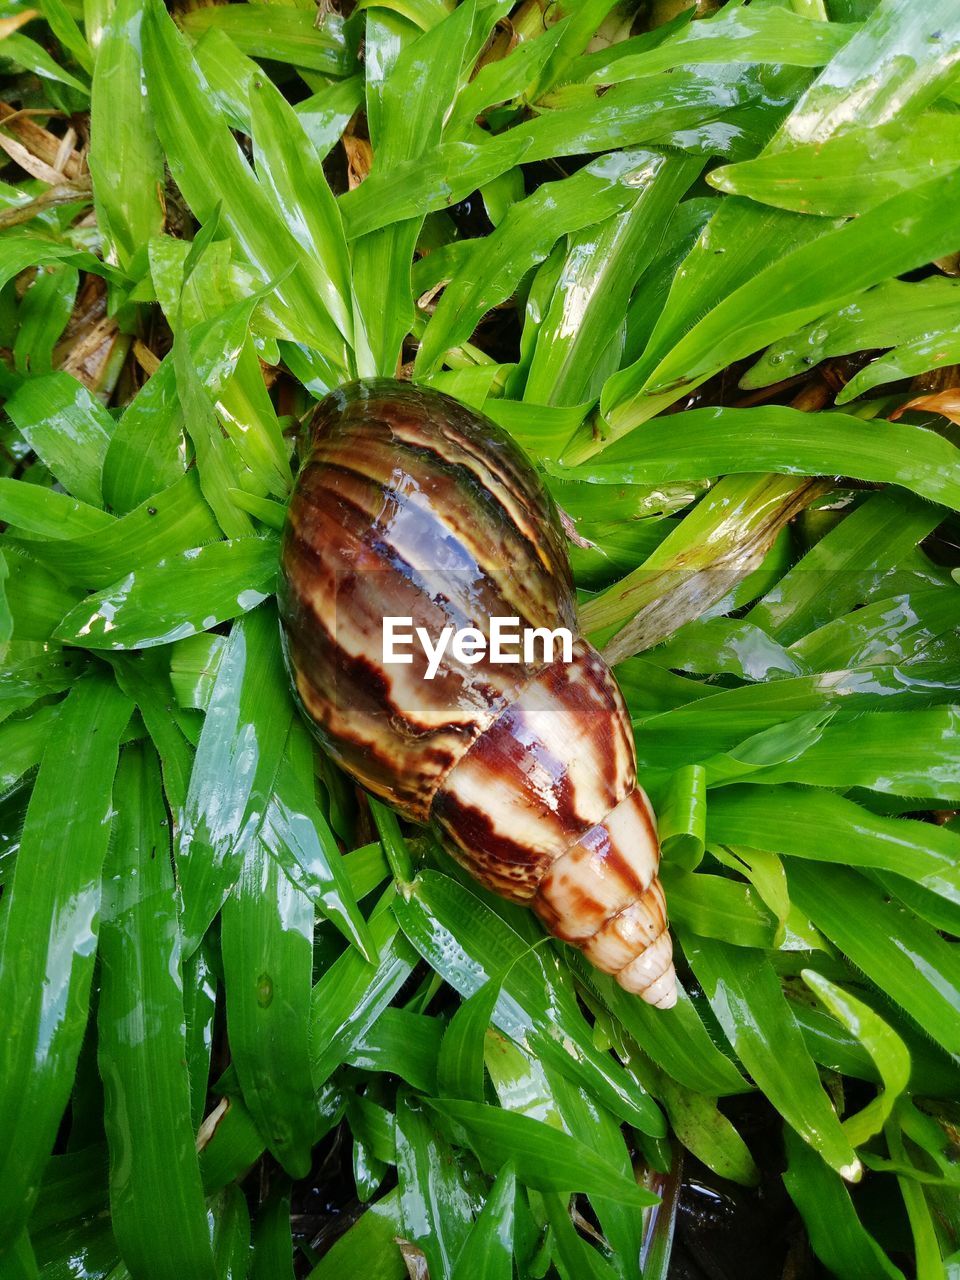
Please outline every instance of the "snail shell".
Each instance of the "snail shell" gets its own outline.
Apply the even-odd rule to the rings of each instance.
[[[565,628],[577,635],[575,598],[563,534],[549,495],[518,448],[496,425],[442,394],[388,379],[353,383],[327,396],[315,411],[311,447],[297,479],[284,533],[279,597],[286,659],[299,700],[325,750],[356,780],[412,821],[433,822],[445,847],[478,881],[505,898],[532,907],[552,934],[578,947],[593,964],[658,1008],[675,1004],[676,990],[654,815],[638,780],[631,725],[619,689],[606,663],[584,638],[575,638],[571,661],[522,660],[509,664],[459,661],[449,647],[434,679],[426,679],[427,657],[415,644],[406,666],[382,662],[383,616],[408,617],[435,638],[445,626],[476,627],[487,635],[489,617],[517,617],[523,627]]]

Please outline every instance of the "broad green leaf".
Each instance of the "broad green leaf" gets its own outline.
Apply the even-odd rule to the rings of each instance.
[[[610,1110],[648,1133],[662,1130],[662,1119],[654,1104],[611,1059],[596,1049],[567,984],[553,964],[542,962],[524,943],[519,934],[474,895],[446,876],[428,869],[420,874],[407,893],[396,898],[392,909],[408,939],[446,981],[464,996],[471,995],[510,963],[492,1018],[493,1023],[521,1045],[526,1044],[565,1074],[589,1087]],[[563,1038],[557,1039],[558,1024]]]
[[[771,113],[772,102],[764,104],[761,84],[741,68],[726,65],[693,72],[683,69],[664,76],[648,76],[614,85],[608,92],[597,94],[595,85],[585,86],[578,102],[542,114],[515,127],[510,133],[514,140],[529,140],[528,161],[647,145],[671,146],[697,153],[737,154],[748,131],[736,122],[736,108],[753,107],[759,117],[755,123],[764,134],[764,116]]]
[[[6,719],[0,727],[0,794],[8,792],[25,773],[39,764],[51,732],[56,723],[58,710],[56,705],[40,706],[28,716]]]
[[[514,1220],[516,1189],[516,1175],[513,1163],[508,1161],[499,1171],[474,1225],[459,1254],[452,1274],[453,1280],[472,1280],[480,1275],[486,1280],[511,1280],[512,1274]]]
[[[684,951],[725,1034],[747,1071],[791,1126],[847,1181],[858,1181],[862,1167],[821,1084],[815,1066],[806,1049],[796,1020],[782,993],[777,975],[766,958],[717,941],[683,935]]]
[[[960,1055],[960,966],[952,944],[881,890],[852,870],[790,859],[787,868],[791,898],[839,949],[955,1059]],[[847,907],[856,902],[855,916]]]
[[[876,494],[848,514],[812,548],[748,614],[748,619],[785,644],[795,641],[832,619],[857,607],[902,565],[909,564],[915,548],[941,522],[943,511],[904,493],[888,488]],[[915,575],[910,585],[917,586],[924,580]]]
[[[461,81],[467,34],[472,27],[476,11],[474,0],[469,0],[421,36],[416,34],[409,23],[368,15],[365,50],[368,124],[375,154],[375,170],[393,168],[404,162],[416,162],[440,141],[445,116],[455,99]],[[420,227],[420,217],[413,217],[359,238],[352,245],[353,276],[359,324],[366,333],[372,367],[381,375],[394,376],[405,336],[413,326],[413,307],[409,297],[410,267]],[[429,64],[430,75],[423,74]]]
[[[661,157],[646,151],[615,153],[590,163],[570,178],[541,186],[532,196],[512,207],[493,233],[479,241],[444,292],[421,340],[415,368],[422,375],[437,367],[446,350],[467,339],[484,313],[510,295],[526,272],[545,258],[559,237],[595,224],[636,202],[636,188],[653,178],[664,163]]]
[[[960,359],[960,341],[952,327],[930,334],[925,334],[902,344],[886,354],[872,361],[851,379],[837,396],[837,404],[845,404],[878,386],[894,382],[949,365]]]
[[[498,1170],[508,1161],[515,1163],[518,1179],[526,1185],[542,1191],[577,1190],[604,1197],[639,1208],[658,1202],[658,1198],[597,1156],[591,1147],[543,1122],[484,1103],[445,1099],[428,1101],[427,1106],[447,1120],[456,1139],[472,1148],[485,1168]]]
[[[904,1280],[903,1273],[895,1267],[860,1221],[847,1188],[842,1181],[819,1157],[788,1130],[785,1134],[789,1167],[782,1177],[787,1189],[802,1217],[814,1251],[839,1280]]]
[[[903,662],[922,656],[939,637],[954,631],[960,622],[960,593],[953,584],[901,593],[903,584],[895,581],[881,585],[876,594],[882,597],[809,632],[791,646],[791,651],[807,670],[823,671],[852,666],[866,666],[888,661],[892,656]]]
[[[335,81],[313,95],[296,104],[295,109],[303,128],[313,145],[319,157],[323,159],[339,140],[350,119],[363,102],[363,76],[357,75],[340,81]]]
[[[267,78],[255,80],[250,98],[252,126],[258,175],[304,255],[324,265],[318,281],[324,306],[347,342],[355,346],[349,257],[339,211],[324,174],[321,161],[294,110]]]
[[[29,1214],[69,1096],[89,1010],[88,1003],[95,956],[102,869],[109,839],[113,789],[120,739],[133,708],[109,676],[95,673],[76,683],[61,708],[33,790],[11,881],[5,886],[0,917],[0,1002],[10,1016],[0,1047],[0,1113],[5,1136],[0,1194],[0,1210],[8,1243],[12,1242]],[[70,858],[62,857],[64,831],[71,831]]]
[[[862,1043],[874,1062],[883,1084],[883,1091],[860,1111],[844,1120],[844,1129],[855,1146],[867,1141],[883,1128],[899,1095],[904,1092],[909,1082],[911,1065],[909,1051],[898,1035],[868,1006],[814,970],[804,970],[801,975],[804,981],[838,1020]]]
[[[677,1082],[692,1091],[716,1097],[748,1092],[750,1087],[731,1060],[716,1045],[682,984],[678,985],[678,1004],[669,1011],[656,1010],[623,990],[611,977],[589,967],[588,980],[615,1018],[658,1066]]]
[[[571,79],[595,83],[608,83],[655,74],[680,65],[738,62],[786,64],[817,67],[825,64],[844,46],[856,28],[837,22],[819,22],[780,6],[749,8],[737,6],[723,10],[709,18],[689,22],[663,40],[658,29],[579,58],[571,69]]]
[[[40,270],[19,306],[17,335],[13,346],[14,366],[19,373],[43,374],[52,372],[53,349],[69,320],[75,304],[79,275],[76,267],[62,262]]]
[[[612,441],[691,391],[713,373],[796,330],[801,325],[853,299],[857,293],[889,278],[910,271],[950,252],[960,238],[960,213],[954,226],[943,211],[959,207],[960,178],[954,173],[900,193],[851,221],[780,257],[730,294],[683,336],[655,368],[643,376],[619,380],[616,399],[604,395],[603,410]],[[584,443],[578,451],[587,457],[599,449]]]
[[[648,659],[671,669],[706,675],[733,675],[743,680],[758,681],[799,674],[803,668],[797,658],[753,623],[725,617],[705,617],[688,622],[662,644],[648,654]]]
[[[214,542],[169,557],[152,566],[131,573],[115,585],[85,599],[64,618],[57,630],[59,640],[93,649],[135,649],[170,643],[210,628],[253,609],[272,592],[276,572],[278,549],[274,537],[253,537]]]
[[[216,1273],[226,1280],[242,1280],[248,1270],[251,1230],[249,1211],[245,1197],[239,1186],[234,1184],[226,1187],[209,1200],[209,1213],[212,1220],[212,1241]]]
[[[502,986],[502,980],[491,978],[464,1001],[452,1017],[443,1037],[437,1064],[438,1087],[440,1095],[480,1102],[484,1101],[484,1049],[485,1039]]]
[[[289,1184],[277,1179],[272,1187],[270,1193],[262,1204],[253,1225],[252,1244],[252,1255],[249,1275],[251,1280],[294,1280],[294,1250],[291,1231],[291,1193]]]
[[[147,10],[144,28],[144,64],[157,129],[175,179],[190,207],[202,224],[210,220],[219,204],[222,221],[243,255],[266,284],[275,285],[268,307],[285,330],[314,344],[328,361],[345,373],[350,366],[341,338],[318,300],[317,278],[320,265],[308,263],[239,150],[224,120],[216,113],[199,70],[175,26],[158,4]],[[271,16],[294,10],[272,9]]]
[[[218,672],[197,750],[176,844],[178,876],[183,905],[184,953],[191,955],[240,875],[249,849],[260,833],[284,749],[293,712],[280,652],[278,623],[272,607],[255,610],[233,626]]]
[[[124,410],[113,432],[103,463],[103,496],[110,507],[121,513],[128,512],[154,494],[171,486],[183,475],[187,461],[187,447],[184,435],[183,413],[178,394],[173,356],[168,354]]]
[[[102,261],[93,254],[56,239],[32,233],[7,233],[0,240],[0,287],[4,286],[22,271],[30,267],[65,261],[85,270],[108,279],[119,278],[116,270]]]
[[[772,152],[809,142],[822,142],[853,127],[879,126],[894,118],[907,121],[935,99],[950,80],[960,58],[960,15],[951,0],[928,0],[921,11],[909,0],[881,0],[861,29],[844,45],[788,115],[769,148]]]
[[[781,786],[774,789],[737,785],[711,793],[708,806],[708,840],[751,846],[794,857],[892,871],[906,877],[955,903],[960,901],[960,834],[925,822],[875,815],[852,801],[826,790]]]
[[[843,133],[823,141],[814,141],[713,170],[707,180],[719,190],[799,213],[848,216],[859,214],[897,193],[937,176],[947,176],[960,162],[960,130],[953,115],[930,112],[907,124],[900,120]]]
[[[591,1280],[612,1280],[616,1273],[610,1263],[600,1256],[577,1231],[573,1224],[568,1197],[553,1193],[546,1193],[543,1197],[543,1204],[551,1235],[551,1254],[563,1280],[580,1280],[587,1277]]]
[[[244,840],[245,850],[241,872],[223,907],[221,933],[228,1030],[232,1058],[246,1102],[270,1150],[293,1177],[304,1177],[310,1170],[314,1105],[308,1034],[312,983],[314,911],[310,899],[288,880],[257,839]]]
[[[955,765],[960,751],[960,712],[955,706],[913,711],[866,715],[849,722],[836,722],[825,727],[818,741],[794,760],[762,770],[750,778],[751,783],[764,785],[788,782],[821,787],[862,787],[890,794],[960,803],[960,786]]]
[[[634,283],[655,257],[661,228],[699,172],[699,162],[691,158],[663,158],[659,166],[652,166],[637,184],[635,202],[611,219],[569,237],[566,257],[545,316],[539,330],[524,390],[524,398],[539,404],[578,404],[596,399],[607,376],[618,368],[624,338],[623,317]]]
[[[74,17],[63,0],[40,0],[40,9],[52,32],[65,49],[69,50],[82,68],[88,73],[93,70],[93,56],[90,48]]]
[[[186,1056],[191,1098],[191,1113],[195,1129],[199,1129],[205,1107],[210,1072],[218,983],[217,972],[211,962],[211,947],[202,944],[183,965],[184,1003],[186,1042]]]
[[[472,1205],[462,1172],[449,1145],[436,1129],[434,1115],[404,1093],[398,1097],[395,1128],[397,1173],[404,1237],[423,1250],[431,1277],[451,1277],[454,1263],[467,1242],[472,1224]]]
[[[866,481],[898,484],[931,501],[960,509],[957,447],[926,428],[880,420],[864,421],[851,415],[826,412],[810,414],[784,406],[737,408],[725,406],[690,410],[646,423],[643,429],[605,450],[596,460],[564,468],[563,477],[597,483],[646,483],[657,477],[663,480],[692,480],[722,473],[774,472],[785,475],[849,475]]]
[[[443,1026],[439,1018],[395,1008],[386,1008],[344,1059],[351,1065],[369,1071],[386,1072],[398,1076],[420,1092],[433,1094],[437,1091],[438,1060],[443,1034]]]
[[[756,1186],[760,1180],[760,1173],[748,1147],[729,1118],[720,1111],[714,1099],[678,1085],[667,1077],[658,1082],[658,1093],[668,1113],[674,1132],[685,1148],[721,1177],[745,1186]]]
[[[332,1246],[317,1265],[308,1274],[308,1280],[341,1280],[344,1275],[362,1275],[369,1280],[406,1280],[409,1274],[395,1240],[402,1229],[398,1191],[394,1190],[366,1209],[359,1219]]]
[[[96,507],[102,506],[101,472],[114,424],[110,415],[82,384],[62,371],[27,380],[5,405],[5,410],[34,451],[69,492],[80,501]]]
[[[44,79],[49,79],[67,85],[85,95],[89,92],[87,86],[55,61],[41,44],[20,32],[5,33],[0,52],[0,56],[9,60]]]
[[[390,224],[444,209],[505,172],[522,159],[530,146],[529,140],[516,139],[509,134],[481,142],[455,140],[443,143],[422,155],[373,172],[360,186],[343,194],[338,201],[348,239],[352,242],[377,230],[389,228]]]
[[[0,519],[19,533],[52,540],[73,539],[95,531],[109,529],[115,524],[115,519],[101,509],[44,486],[3,477],[0,481]]]
[[[810,484],[765,474],[758,476],[729,475],[722,478],[681,522],[675,523],[642,564],[619,581],[587,600],[580,611],[580,624],[595,643],[602,644],[606,661],[615,663],[654,646],[691,621],[710,611],[736,606],[724,604],[742,586],[747,592],[746,601],[757,593],[750,587],[750,575],[762,569],[764,556],[776,553],[776,537],[797,510],[804,507]]]
[[[315,798],[314,767],[311,739],[305,725],[294,718],[263,818],[260,840],[265,851],[289,879],[340,931],[372,963],[376,962],[377,954],[368,926],[358,908],[346,865],[329,825]]]
[[[589,1147],[598,1156],[628,1179],[636,1177],[630,1151],[620,1124],[605,1108],[601,1107],[587,1090],[570,1082],[554,1071],[547,1069],[545,1074],[565,1130]],[[594,1193],[590,1198],[618,1273],[626,1280],[641,1280],[639,1261],[644,1226],[643,1217],[627,1206]]]
[[[415,953],[400,933],[390,912],[382,911],[370,919],[371,934],[379,960],[375,965],[367,961],[351,946],[327,970],[313,988],[311,1037],[314,1087],[319,1089],[363,1037],[394,997],[409,975],[416,961]]]
[[[771,346],[741,378],[740,385],[746,389],[755,389],[804,372],[827,358],[855,351],[902,345],[917,338],[942,333],[953,321],[960,303],[960,280],[944,277],[932,277],[913,283],[892,279],[869,289],[848,305],[825,315]]]
[[[678,927],[699,936],[724,940],[735,946],[762,948],[775,946],[777,923],[753,888],[723,877],[687,871],[681,867],[665,864],[661,869],[661,877],[670,905],[671,920],[675,921]]]
[[[121,266],[126,267],[150,237],[161,232],[164,222],[163,185],[164,179],[163,158],[154,127],[150,103],[143,91],[143,68],[140,40],[143,6],[139,0],[117,0],[98,45],[92,88],[89,163],[94,182],[94,193],[98,224]]]
[[[160,759],[164,790],[171,813],[178,817],[185,802],[192,763],[192,753],[188,742],[172,713],[173,692],[163,654],[153,653],[118,656],[111,660],[119,686],[134,702]]]
[[[327,12],[320,23],[313,11],[301,7],[273,6],[263,12],[263,5],[242,3],[222,9],[194,10],[183,15],[183,27],[192,37],[199,37],[212,28],[222,30],[242,52],[261,58],[284,62],[333,76],[346,75],[353,69],[355,59],[346,42],[343,19],[337,14]]]
[[[128,514],[80,535],[53,541],[31,541],[26,547],[39,562],[66,579],[88,588],[105,588],[129,575],[151,570],[160,562],[217,540],[221,532],[202,496],[195,471],[190,471],[167,490],[154,494]]]
[[[246,1173],[264,1151],[265,1143],[251,1115],[239,1097],[228,1095],[220,1100],[201,1125],[197,1141],[200,1167],[205,1191],[209,1196]]]
[[[183,988],[180,977],[180,942],[167,821],[157,759],[150,749],[132,745],[124,751],[114,788],[117,814],[113,845],[104,867],[104,908],[100,942],[100,997],[98,1011],[98,1058],[105,1091],[105,1121],[111,1161],[110,1194],[112,1227],[127,1266],[161,1277],[214,1277],[213,1263],[190,1109],[190,1085],[185,1063]],[[146,1200],[153,1200],[153,1212],[142,1212]]]

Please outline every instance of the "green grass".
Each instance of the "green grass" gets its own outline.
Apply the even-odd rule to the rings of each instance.
[[[960,11],[955,0],[758,0],[682,12],[682,5],[391,0],[321,17],[309,0],[166,11],[157,0],[38,0],[38,11],[2,8],[0,155],[0,461],[0,1273],[8,1277],[400,1279],[425,1258],[431,1279],[665,1280],[685,1177],[787,1191],[808,1235],[792,1274],[856,1280],[954,1275],[960,1266],[960,586],[960,459],[956,399],[924,400],[960,382]],[[675,1011],[652,1011],[462,875],[424,834],[359,796],[315,750],[289,696],[271,597],[298,436],[318,396],[352,377],[400,372],[482,409],[519,439],[572,520],[584,628],[613,658],[634,722],[642,777],[658,808],[682,992]],[[737,1247],[745,1268],[768,1243],[745,1230]]]

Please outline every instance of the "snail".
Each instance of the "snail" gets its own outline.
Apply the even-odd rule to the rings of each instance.
[[[445,849],[487,889],[532,908],[553,935],[579,948],[592,964],[656,1007],[670,1008],[677,998],[654,814],[637,777],[631,724],[615,678],[597,651],[578,634],[572,578],[557,510],[532,466],[511,439],[492,422],[439,392],[383,378],[352,383],[328,395],[315,411],[309,449],[296,480],[283,535],[279,598],[284,654],[298,701],[325,750],[353,779],[413,822],[432,823]],[[451,627],[489,634],[491,618],[509,618],[536,635],[566,629],[574,638],[566,661],[532,645],[497,663],[484,647],[449,646],[427,680],[428,652],[413,645],[393,662],[384,661],[384,618],[401,619],[432,637]]]

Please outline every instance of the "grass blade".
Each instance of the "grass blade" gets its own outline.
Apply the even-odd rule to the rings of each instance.
[[[9,1247],[28,1216],[70,1092],[89,1010],[88,1001],[94,963],[102,869],[109,837],[120,737],[131,715],[131,704],[111,678],[98,673],[76,683],[60,710],[57,732],[46,749],[29,805],[11,882],[4,889],[0,927],[0,1004],[9,1011],[9,1023],[0,1048],[0,1115],[5,1139],[0,1187],[0,1216],[5,1224],[5,1241]],[[72,832],[70,858],[61,857],[63,832]]]
[[[213,1279],[214,1269],[190,1108],[190,1090],[185,1061],[183,988],[180,977],[180,943],[168,828],[157,759],[150,749],[132,745],[125,750],[117,776],[115,796],[118,812],[114,844],[105,867],[105,902],[100,944],[101,970],[98,1055],[105,1091],[105,1122],[111,1157],[111,1212],[113,1229],[125,1262],[136,1273],[163,1280],[190,1275]],[[155,1211],[144,1215],[141,1205],[151,1198]]]

